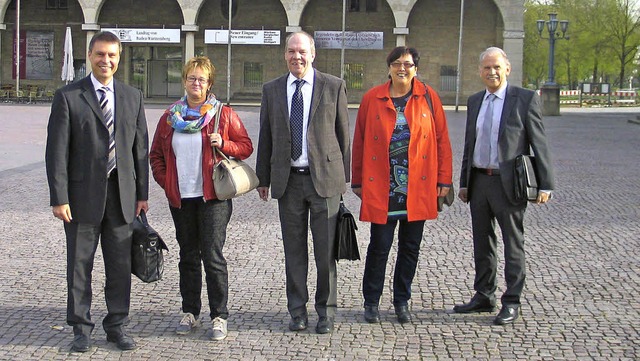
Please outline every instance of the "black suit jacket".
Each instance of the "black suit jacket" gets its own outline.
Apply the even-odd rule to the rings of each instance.
[[[322,197],[331,197],[346,192],[346,184],[350,179],[350,139],[346,89],[344,81],[336,77],[315,70],[315,74],[307,134],[308,155],[310,172],[316,192]],[[286,189],[291,166],[291,138],[289,114],[287,100],[287,74],[264,84],[260,114],[260,128],[256,167],[256,172],[260,180],[260,186],[271,186],[271,196],[276,199],[281,198]]]
[[[554,190],[552,163],[542,120],[539,96],[533,91],[514,86],[508,85],[506,92],[499,130],[498,141],[498,157],[501,181],[507,197],[511,203],[518,204],[514,190],[514,159],[521,154],[530,154],[532,148],[536,158],[539,189],[546,190]],[[460,188],[468,188],[468,199],[473,189],[471,182],[471,171],[476,138],[476,123],[485,92],[484,90],[469,97],[467,104],[467,115],[465,139],[460,181]]]
[[[104,119],[90,76],[71,84],[56,91],[53,101],[49,121],[45,160],[50,193],[50,206],[69,204],[73,220],[79,223],[99,224],[104,215],[107,192],[108,131]],[[148,200],[148,135],[141,91],[120,82],[114,79],[116,159],[122,213],[126,222],[131,223],[135,217],[136,201]]]

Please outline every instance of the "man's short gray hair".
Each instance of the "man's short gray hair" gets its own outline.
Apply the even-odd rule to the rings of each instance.
[[[489,47],[480,54],[479,59],[479,63],[480,65],[486,56],[497,54],[501,55],[504,59],[506,63],[506,64],[510,66],[510,62],[505,51],[498,47]]]

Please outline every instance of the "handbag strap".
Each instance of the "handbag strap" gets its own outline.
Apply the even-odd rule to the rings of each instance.
[[[223,109],[223,104],[219,99],[216,105],[216,111],[214,125],[214,129],[217,133],[218,132],[222,109]],[[213,155],[214,157],[214,163],[217,163],[216,154],[216,153],[220,155],[221,157],[227,161],[229,161],[229,159],[218,147],[212,146],[215,150]]]

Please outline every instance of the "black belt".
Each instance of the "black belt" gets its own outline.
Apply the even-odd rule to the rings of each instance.
[[[499,169],[493,169],[479,168],[475,168],[474,166],[473,170],[486,175],[493,176],[499,176],[500,174],[500,173]]]
[[[310,171],[309,167],[291,167],[291,171],[293,174],[306,175],[310,175]]]

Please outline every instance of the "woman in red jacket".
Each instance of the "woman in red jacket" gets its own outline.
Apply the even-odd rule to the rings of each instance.
[[[408,304],[411,294],[411,285],[415,274],[425,220],[437,218],[437,196],[446,196],[452,185],[452,154],[445,115],[438,94],[415,77],[420,57],[416,49],[401,46],[392,50],[386,59],[390,81],[371,89],[364,95],[358,112],[352,151],[352,190],[361,199],[360,220],[371,222],[371,238],[367,253],[363,280],[364,314],[366,321],[371,323],[380,322],[378,307],[384,284],[386,265],[396,226],[399,222],[398,241],[398,250],[393,283],[393,303],[399,323],[411,322]]]
[[[154,137],[150,153],[150,161],[154,179],[163,188],[168,199],[180,249],[179,269],[183,316],[176,330],[177,334],[187,334],[200,323],[199,319],[201,304],[202,264],[205,270],[212,329],[211,339],[222,340],[227,336],[228,301],[228,279],[227,264],[222,251],[226,237],[226,230],[232,211],[232,200],[216,200],[212,177],[214,162],[214,147],[218,148],[228,156],[245,160],[253,151],[252,143],[243,124],[236,113],[228,105],[221,108],[219,129],[214,129],[216,111],[219,102],[211,91],[215,76],[215,68],[207,57],[194,57],[185,64],[182,74],[186,96],[170,106],[160,118]]]

